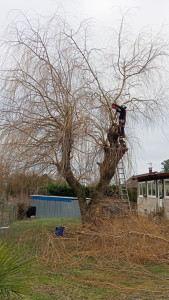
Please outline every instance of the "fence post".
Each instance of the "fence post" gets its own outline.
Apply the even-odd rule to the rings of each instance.
[[[2,209],[1,218],[1,228],[3,226],[3,222],[4,208],[4,203],[1,204]]]

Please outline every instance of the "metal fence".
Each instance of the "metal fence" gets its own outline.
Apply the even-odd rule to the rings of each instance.
[[[2,227],[9,226],[12,222],[16,220],[16,204],[12,203],[0,203],[0,227]]]

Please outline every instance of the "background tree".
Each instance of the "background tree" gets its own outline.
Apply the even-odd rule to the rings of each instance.
[[[11,172],[10,176],[8,176],[6,183],[6,188],[5,188],[7,196],[11,195],[21,198],[25,196],[29,196],[31,194],[37,193],[39,189],[43,187],[48,183],[52,183],[53,181],[47,174],[39,175],[35,173],[22,172],[18,170],[14,170],[16,171]]]
[[[162,171],[165,172],[169,172],[169,159],[167,160],[165,160],[161,163],[162,167]]]
[[[46,184],[54,182],[52,178],[47,174],[38,174],[34,172],[30,172],[29,170],[25,170],[14,167],[13,166],[13,162],[11,165],[10,161],[5,160],[5,158],[1,158],[0,161],[0,201],[9,200],[9,196],[14,196],[18,198],[19,197],[20,199],[26,197],[31,194],[38,192],[38,189],[44,188]]]
[[[92,43],[88,38],[90,26],[85,22],[81,23],[77,30],[71,27],[60,16],[55,16],[45,24],[38,19],[31,21],[23,16],[24,20],[10,26],[5,35],[9,38],[3,45],[2,53],[4,53],[1,77],[1,136],[3,143],[3,150],[8,157],[21,167],[40,172],[49,172],[58,173],[63,176],[74,191],[78,198],[83,221],[88,220],[114,175],[118,162],[126,152],[118,141],[117,118],[116,114],[111,108],[111,103],[126,104],[128,108],[128,119],[140,120],[143,118],[149,120],[155,116],[162,115],[162,106],[165,102],[163,85],[161,81],[164,61],[166,54],[166,44],[161,35],[152,36],[152,32],[140,33],[135,39],[129,31],[122,17],[118,32],[113,32],[111,38],[111,48],[105,48],[101,50],[89,47]],[[83,182],[95,181],[96,185],[89,205],[86,204],[86,197],[82,184]]]

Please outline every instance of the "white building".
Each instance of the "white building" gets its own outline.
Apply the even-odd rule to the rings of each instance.
[[[139,214],[140,213],[148,215],[152,214],[155,215],[160,213],[160,214],[164,216],[164,218],[169,219],[169,173],[164,173],[152,172],[152,168],[149,168],[149,173],[135,176],[132,176],[133,180],[137,179],[138,185],[137,206]]]

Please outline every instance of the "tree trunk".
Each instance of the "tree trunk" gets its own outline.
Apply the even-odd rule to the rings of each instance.
[[[109,185],[111,180],[115,174],[116,170],[116,168],[120,160],[127,151],[128,149],[123,145],[118,143],[118,133],[111,128],[110,128],[107,137],[108,135],[108,139],[109,145],[107,142],[104,146],[104,158],[102,163],[98,163],[100,168],[100,178],[98,183],[92,195],[91,200],[88,206],[87,207],[87,212],[85,218],[84,217],[85,222],[87,222],[92,224],[99,225],[97,214],[97,211],[99,207],[100,201],[104,196],[104,194]]]
[[[71,132],[67,130],[65,134],[67,143],[65,146],[63,153],[63,159],[61,163],[57,166],[60,174],[62,171],[62,173],[67,182],[71,187],[75,193],[78,199],[79,203],[80,210],[82,218],[82,223],[85,227],[87,224],[96,225],[97,211],[100,201],[103,197],[106,190],[109,185],[111,180],[115,173],[117,165],[119,161],[123,156],[127,150],[127,148],[124,148],[123,145],[118,143],[118,137],[117,126],[113,124],[109,129],[107,136],[107,139],[103,145],[104,157],[103,162],[99,163],[98,164],[100,168],[100,178],[98,183],[91,197],[89,204],[87,204],[85,192],[83,186],[79,182],[74,176],[71,169],[70,161],[71,145],[72,145]]]

